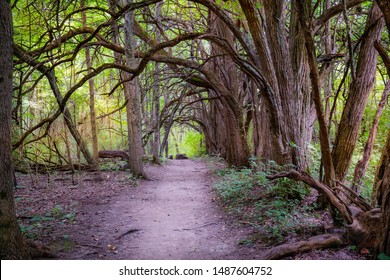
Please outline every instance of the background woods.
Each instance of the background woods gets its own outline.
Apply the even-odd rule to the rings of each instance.
[[[0,245],[2,258],[27,258],[29,254],[16,222],[12,190],[15,186],[12,159],[17,172],[25,173],[63,171],[104,170],[108,164],[100,159],[118,157],[126,161],[125,168],[136,177],[148,176],[143,169],[147,158],[158,164],[172,154],[186,153],[190,157],[206,155],[219,156],[230,166],[264,171],[271,181],[285,177],[304,183],[317,191],[332,210],[333,216],[347,226],[349,240],[360,246],[375,251],[375,257],[381,254],[390,255],[390,110],[388,105],[390,65],[389,51],[390,15],[390,1],[338,0],[301,1],[235,0],[134,0],[60,1],[0,0],[0,55],[0,132],[1,151],[0,172]],[[311,241],[307,247],[330,246],[322,239]],[[270,258],[281,255],[281,249],[263,255]],[[284,166],[269,171],[268,166]]]

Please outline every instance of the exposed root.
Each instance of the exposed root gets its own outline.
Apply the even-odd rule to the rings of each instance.
[[[320,235],[312,237],[306,241],[300,241],[295,243],[285,244],[279,246],[273,247],[260,256],[260,259],[269,260],[281,259],[281,258],[289,256],[314,250],[330,248],[335,248],[343,246],[347,244],[344,240],[342,235],[338,234],[339,235],[331,234],[323,234],[325,235]]]

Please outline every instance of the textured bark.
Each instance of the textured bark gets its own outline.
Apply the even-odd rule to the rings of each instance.
[[[203,122],[213,125],[205,130],[210,148],[210,143],[216,143],[218,150],[213,152],[219,154],[226,160],[229,165],[241,166],[248,165],[250,153],[246,138],[244,123],[244,118],[243,97],[244,95],[242,83],[243,79],[243,74],[238,71],[232,58],[228,55],[220,56],[227,53],[216,44],[211,44],[212,48],[212,55],[216,56],[213,61],[212,66],[212,71],[215,76],[213,78],[219,82],[213,83],[215,91],[209,91],[209,98],[214,98],[221,97],[210,102],[208,114]],[[234,37],[232,33],[220,19],[212,13],[209,14],[209,32],[228,42],[230,46],[234,47]],[[215,121],[212,124],[206,120],[211,119]]]
[[[374,1],[366,27],[367,34],[363,41],[359,54],[356,72],[356,79],[353,80],[349,88],[348,97],[342,115],[338,129],[332,152],[332,156],[335,170],[337,180],[343,181],[347,174],[355,147],[357,142],[360,126],[368,98],[374,85],[377,61],[377,52],[374,46],[374,42],[380,39],[384,24],[381,11]]]
[[[126,109],[128,128],[128,134],[129,154],[130,158],[129,165],[133,175],[145,177],[142,159],[143,154],[141,120],[141,106],[140,89],[137,78],[130,80],[130,75],[124,72],[125,80],[124,86],[126,102]],[[134,53],[136,45],[134,34],[134,12],[132,11],[125,14],[124,36],[125,42],[125,46],[126,66],[132,68],[136,68],[136,61]],[[127,0],[126,3],[128,4],[132,3],[132,0]]]
[[[376,0],[376,2],[380,8],[384,16],[386,23],[387,28],[390,32],[390,0]]]
[[[389,157],[390,151],[390,137],[388,137],[388,141],[386,146],[387,160],[383,160],[380,168],[384,169],[383,175],[380,179],[379,177],[377,182],[378,186],[378,189],[382,190],[381,198],[382,196],[381,204],[381,208],[383,220],[382,236],[380,246],[380,251],[390,256],[390,155]]]
[[[270,260],[274,260],[283,258],[288,256],[307,252],[313,250],[317,250],[329,248],[336,248],[345,245],[345,241],[341,235],[324,234],[324,235],[315,236],[307,240],[289,244],[283,244],[272,248],[267,251],[260,256],[259,259]]]
[[[132,79],[128,73],[122,71],[120,74],[120,78],[123,83],[126,103],[126,111],[128,134],[129,158],[129,169],[137,176],[145,176],[143,168],[142,155],[143,155],[141,123],[141,109],[140,92],[136,79]],[[125,52],[125,59],[122,58],[120,53],[114,52],[115,59],[117,63],[125,63],[129,68],[134,68],[135,63],[134,50],[135,52],[134,29],[134,15],[132,11],[125,14],[124,30]],[[119,26],[114,20],[111,24],[111,28],[113,35],[113,40],[115,44],[119,44]],[[114,13],[117,2],[116,0],[108,0],[110,8]],[[130,1],[126,1],[126,3],[130,3]]]
[[[160,125],[161,127],[160,120],[160,73],[161,67],[159,63],[156,63],[154,71],[153,100],[153,123],[154,127],[153,140],[152,148],[153,158],[154,163],[160,163],[160,157],[159,159],[160,153]],[[156,36],[156,40],[159,41],[161,36],[159,29],[161,25],[161,10],[162,2],[156,4],[156,16],[157,26],[155,30]]]
[[[310,20],[308,16],[308,9],[303,4],[299,2],[298,4],[298,8],[301,14],[305,15],[300,18],[302,28],[304,29],[305,41],[311,71],[310,72],[310,77],[312,82],[313,94],[313,100],[314,100],[317,117],[320,129],[319,133],[322,158],[322,162],[325,170],[325,183],[332,187],[332,189],[334,185],[335,173],[333,162],[331,157],[331,153],[329,140],[329,136],[324,114],[322,107],[322,100],[320,92],[320,82],[318,70],[316,62],[315,49],[315,45],[310,28]]]
[[[303,33],[299,23],[300,16],[296,7],[296,1],[291,2],[291,11],[288,19],[287,12],[287,1],[263,1],[262,9],[256,9],[257,2],[252,0],[239,0],[240,4],[248,23],[249,30],[252,36],[256,52],[254,63],[267,82],[259,82],[259,88],[263,95],[254,105],[254,110],[256,117],[254,123],[257,139],[256,154],[264,159],[273,160],[280,164],[292,164],[300,168],[305,168],[307,164],[306,154],[307,148],[311,135],[313,118],[311,112],[312,105],[308,64],[303,37]],[[286,33],[286,26],[290,28]]]
[[[11,125],[12,99],[12,73],[13,69],[12,58],[13,51],[12,44],[12,15],[10,6],[8,1],[0,1],[0,98],[0,118],[1,122],[0,127],[0,216],[0,259],[25,259],[30,257],[28,248],[23,238],[16,219],[16,214],[14,200],[14,193],[15,181],[13,164],[12,159]]]
[[[380,204],[382,213],[383,220],[383,224],[381,241],[379,247],[379,252],[382,252],[389,256],[390,254],[390,130],[389,130],[385,147],[382,156],[381,161],[377,169],[373,195],[377,194],[376,195],[378,204]],[[390,0],[377,0],[377,2],[380,7],[385,19],[388,31],[390,33]],[[379,51],[386,66],[388,75],[390,75],[390,58],[384,51],[380,51],[377,46],[378,51]]]

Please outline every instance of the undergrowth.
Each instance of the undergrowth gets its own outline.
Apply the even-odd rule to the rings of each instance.
[[[257,229],[262,240],[273,243],[282,241],[287,234],[300,233],[303,231],[308,231],[315,226],[313,219],[313,204],[304,203],[305,197],[310,193],[310,189],[301,183],[292,181],[286,178],[273,181],[269,181],[266,177],[266,175],[280,172],[292,168],[289,166],[279,166],[272,162],[268,162],[267,164],[259,163],[254,159],[252,159],[250,168],[224,168],[216,171],[217,175],[220,177],[215,184],[217,192],[224,206],[228,211],[237,215],[241,218],[242,223],[250,224]]]

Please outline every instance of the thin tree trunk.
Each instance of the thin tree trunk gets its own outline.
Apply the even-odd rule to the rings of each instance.
[[[96,120],[95,99],[95,87],[94,78],[90,78],[88,82],[89,82],[89,98],[90,116],[91,130],[92,138],[92,142],[93,158],[96,163],[98,160],[98,153],[99,149],[98,144],[98,137]],[[90,52],[90,47],[87,46],[85,49],[86,63],[88,74],[92,73],[92,64]],[[87,27],[86,20],[87,22],[86,14],[85,10],[82,13],[82,24],[84,28]],[[82,9],[85,5],[84,0],[82,0],[80,5]],[[84,34],[84,39],[86,39],[88,35]]]
[[[30,257],[28,247],[25,242],[17,222],[14,198],[15,178],[12,157],[12,142],[11,133],[12,127],[11,123],[12,117],[12,93],[13,89],[12,78],[13,65],[12,60],[12,12],[8,1],[0,1],[0,99],[0,118],[1,122],[0,127],[0,217],[0,259],[25,259]]]
[[[153,127],[155,127],[153,135],[153,146],[152,144],[153,161],[156,163],[160,163],[159,154],[160,156],[160,89],[160,72],[161,68],[159,63],[157,61],[156,63],[154,71],[153,100]],[[161,36],[159,29],[159,25],[161,25],[161,12],[162,2],[156,4],[156,14],[157,26],[155,31],[156,35],[156,40],[159,41]]]
[[[331,155],[330,145],[329,140],[329,136],[326,123],[325,118],[322,107],[322,100],[320,90],[320,83],[318,70],[316,61],[315,48],[314,40],[312,36],[312,33],[308,25],[309,23],[308,11],[301,2],[298,1],[298,8],[301,14],[305,16],[300,17],[301,25],[304,30],[305,39],[305,43],[308,55],[311,70],[310,75],[311,80],[313,89],[313,98],[315,105],[316,112],[319,125],[319,130],[320,142],[322,158],[323,163],[325,172],[325,183],[332,188],[334,187],[335,172]]]
[[[364,176],[369,163],[370,158],[372,154],[373,149],[376,136],[379,123],[379,120],[386,105],[390,89],[390,82],[388,81],[382,94],[382,96],[377,108],[376,114],[375,114],[371,129],[370,130],[368,139],[365,145],[362,158],[358,162],[355,167],[352,189],[359,194],[360,190],[361,181]]]

